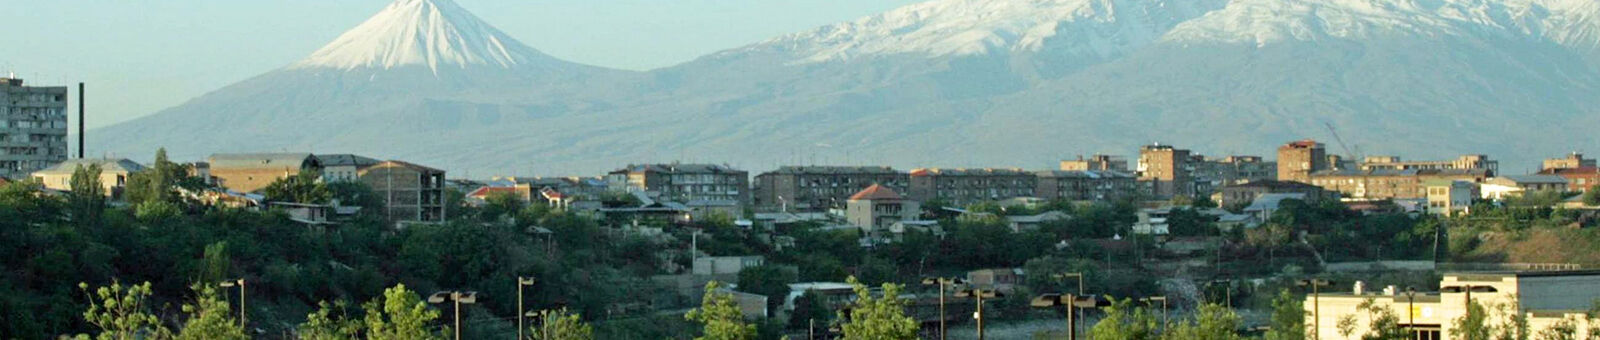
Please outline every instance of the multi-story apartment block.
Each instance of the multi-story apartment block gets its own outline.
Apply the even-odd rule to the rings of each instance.
[[[732,201],[742,206],[750,203],[749,180],[747,171],[734,169],[725,165],[701,164],[673,164],[653,164],[631,165],[608,173],[606,180],[612,191],[641,192],[661,199],[683,203],[694,201]]]
[[[949,169],[925,168],[910,171],[910,198],[919,201],[939,200],[951,205],[965,205],[979,202],[1000,200],[1018,197],[1035,197],[1037,188],[1037,178],[1033,173],[1018,169]]]
[[[872,185],[880,185],[896,192],[908,192],[910,184],[909,174],[882,166],[784,166],[774,171],[763,173],[755,177],[753,205],[759,209],[770,211],[819,211],[831,208],[842,208],[852,195]]]
[[[1087,159],[1081,156],[1074,160],[1065,160],[1061,161],[1059,170],[1066,171],[1108,171],[1129,172],[1127,160],[1121,157],[1098,154],[1096,154]]]
[[[366,185],[385,202],[384,216],[391,222],[412,222],[435,223],[445,221],[447,217],[444,202],[445,171],[405,162],[389,160],[363,167],[358,172],[357,179]]]
[[[1141,148],[1136,170],[1139,176],[1139,181],[1144,182],[1150,189],[1150,193],[1157,198],[1168,198],[1176,196],[1191,196],[1195,195],[1191,174],[1193,170],[1189,150],[1179,149],[1169,145],[1153,144]]]
[[[1225,207],[1249,204],[1262,196],[1270,194],[1302,194],[1306,202],[1315,204],[1324,199],[1330,199],[1334,198],[1321,187],[1305,183],[1286,181],[1264,180],[1232,185],[1221,188],[1221,192],[1219,204]]]
[[[68,159],[68,148],[66,138],[68,127],[66,112],[67,87],[37,87],[23,86],[23,79],[0,78],[0,176],[14,179],[26,177],[32,172],[48,168]]]
[[[1589,167],[1596,167],[1597,162],[1593,159],[1584,158],[1582,154],[1577,152],[1573,152],[1563,158],[1553,158],[1544,160],[1540,170],[1559,169],[1567,169]]]
[[[1277,173],[1277,180],[1310,183],[1312,173],[1329,169],[1330,158],[1325,152],[1324,145],[1309,139],[1299,141],[1290,142],[1278,148]],[[1337,164],[1339,160],[1333,160],[1333,164]]]
[[[1479,169],[1498,172],[1498,161],[1491,160],[1485,155],[1464,155],[1453,160],[1431,161],[1404,161],[1396,156],[1368,156],[1359,165],[1360,170],[1433,170],[1456,169]]]
[[[1276,180],[1277,163],[1264,161],[1261,156],[1229,156],[1218,158],[1195,155],[1191,162],[1193,169],[1190,176],[1193,180],[1195,193],[1202,196],[1211,194],[1226,186],[1261,181],[1267,181]]]
[[[1110,201],[1140,195],[1141,187],[1132,173],[1113,171],[1073,171],[1059,170],[1036,172],[1037,182],[1036,197],[1052,200],[1089,201]]]
[[[1326,170],[1311,174],[1311,184],[1319,186],[1326,190],[1340,193],[1346,197],[1361,199],[1422,199],[1427,198],[1425,182],[1431,180],[1462,181],[1473,183],[1481,183],[1493,176],[1493,171],[1482,169],[1422,169],[1400,170]]]
[[[1569,190],[1585,192],[1600,184],[1600,168],[1594,167],[1580,167],[1576,168],[1566,168],[1546,169],[1540,172],[1541,175],[1553,175],[1562,177],[1568,181],[1567,188]]]

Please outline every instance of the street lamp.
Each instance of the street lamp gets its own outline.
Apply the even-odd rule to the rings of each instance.
[[[1068,340],[1076,339],[1073,302],[1075,301],[1075,295],[1069,293],[1065,294],[1048,293],[1042,294],[1032,300],[1030,305],[1035,308],[1049,308],[1059,306],[1065,306],[1067,309],[1067,324]]]
[[[1141,298],[1140,301],[1146,303],[1147,307],[1155,301],[1160,301],[1162,308],[1162,327],[1163,333],[1168,327],[1168,299],[1164,296],[1153,296],[1151,297]]]
[[[1416,292],[1415,287],[1408,286],[1405,290],[1406,295],[1408,298],[1408,307],[1407,311],[1408,317],[1408,329],[1414,334],[1414,338],[1420,338],[1420,332],[1416,332],[1415,315],[1416,313],[1414,307]]]
[[[973,314],[976,321],[978,340],[984,340],[983,302],[985,298],[994,298],[1003,297],[1004,295],[992,289],[985,290],[981,289],[972,288],[958,291],[955,295],[957,297],[972,297],[976,299],[976,312]]]
[[[246,317],[245,298],[246,292],[246,281],[243,277],[232,281],[226,281],[219,283],[219,286],[225,288],[231,288],[237,286],[239,289],[239,312],[240,314],[239,319],[240,327],[242,328],[246,327],[247,318]]]
[[[1296,286],[1310,287],[1313,296],[1314,322],[1314,340],[1320,340],[1320,335],[1322,330],[1320,327],[1320,306],[1319,302],[1320,287],[1324,287],[1331,286],[1335,282],[1324,279],[1302,279],[1296,281]]]
[[[453,304],[454,320],[454,339],[461,340],[461,332],[460,305],[465,304],[472,304],[476,303],[476,291],[440,291],[432,294],[427,300],[429,303],[440,304],[450,300]]]
[[[517,279],[517,291],[518,295],[517,299],[518,319],[518,324],[517,339],[520,340],[525,339],[524,335],[525,329],[525,315],[526,311],[524,307],[524,295],[523,291],[524,287],[532,286],[535,282],[534,277],[525,277],[519,276]]]
[[[935,277],[937,278],[925,278],[921,281],[923,285],[938,285],[939,293],[939,336],[940,340],[946,339],[946,322],[945,305],[946,287],[951,286],[965,284],[965,280],[957,277],[953,278]]]
[[[1076,295],[1080,296],[1085,295],[1084,288],[1083,273],[1077,272],[1071,273],[1065,273],[1051,274],[1052,278],[1056,279],[1058,284],[1063,283],[1064,280],[1069,277],[1076,277],[1078,285],[1078,290]]]

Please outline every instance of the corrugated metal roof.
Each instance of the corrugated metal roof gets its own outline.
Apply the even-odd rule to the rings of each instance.
[[[361,167],[373,165],[380,163],[382,161],[375,159],[352,154],[326,154],[315,156],[322,166],[352,166]]]
[[[263,168],[277,169],[284,168],[302,168],[309,164],[318,164],[316,159],[311,153],[233,153],[231,154],[213,154],[208,159],[212,169],[240,169]]]

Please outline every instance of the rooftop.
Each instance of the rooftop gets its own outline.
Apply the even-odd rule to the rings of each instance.
[[[382,162],[378,160],[353,154],[331,154],[327,155],[315,155],[323,166],[354,166],[361,167],[373,165]]]
[[[128,159],[105,159],[71,159],[45,169],[34,172],[34,174],[70,175],[80,166],[87,167],[91,165],[99,165],[103,173],[130,173],[144,170],[144,166]]]
[[[900,174],[903,173],[887,166],[782,166],[776,170],[768,173],[787,174]]]
[[[1053,170],[1035,172],[1037,176],[1049,178],[1088,178],[1092,179],[1113,178],[1136,178],[1133,174],[1129,173],[1114,171],[1093,170],[1085,171]]]
[[[670,163],[668,164],[631,164],[623,168],[611,172],[614,173],[639,172],[688,173],[746,173],[745,171],[734,169],[727,165],[707,164],[690,164]]]
[[[1501,176],[1498,178],[1521,184],[1566,184],[1567,180],[1561,176],[1549,175],[1509,175],[1505,176]]]
[[[997,176],[1014,175],[1033,176],[1032,173],[1016,168],[989,168],[973,169],[955,168],[951,169],[931,168],[921,168],[912,170],[909,174],[914,177],[931,176]]]
[[[902,199],[902,196],[888,188],[878,184],[874,184],[851,196],[848,200],[852,201],[865,200],[898,200]]]
[[[1348,169],[1340,169],[1338,170],[1328,170],[1318,171],[1312,174],[1314,176],[1344,176],[1348,177],[1359,176],[1389,176],[1393,177],[1402,176],[1487,176],[1492,174],[1491,170],[1483,169],[1406,169],[1402,170],[1396,169],[1374,169],[1370,170]]]
[[[316,159],[311,153],[220,153],[212,155],[207,159],[213,169],[238,168],[270,168],[293,167],[303,167],[309,164],[318,164]]]
[[[1270,190],[1287,189],[1320,189],[1320,187],[1314,185],[1292,181],[1263,180],[1241,184],[1226,186],[1226,188],[1265,188]]]

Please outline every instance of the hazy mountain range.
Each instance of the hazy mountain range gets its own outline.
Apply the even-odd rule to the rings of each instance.
[[[1279,143],[1307,137],[1327,141],[1332,153],[1347,153],[1331,139],[1329,124],[1360,154],[1389,154],[1417,160],[1483,152],[1501,160],[1505,172],[1520,173],[1537,166],[1537,160],[1596,145],[1600,105],[1600,1],[1576,0],[937,0],[712,54],[687,63],[645,72],[615,70],[558,60],[513,39],[448,0],[400,0],[303,60],[137,120],[89,132],[89,149],[143,157],[163,145],[178,159],[199,159],[213,152],[274,151],[348,152],[408,160],[457,171],[453,176],[593,174],[629,163],[681,161],[725,162],[757,172],[783,164],[821,163],[1048,168],[1057,160],[1092,153],[1133,154],[1139,145],[1162,141],[1209,155],[1250,154],[1272,157]]]

